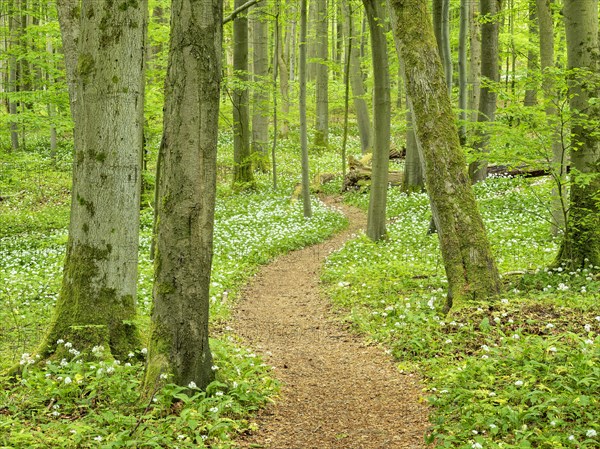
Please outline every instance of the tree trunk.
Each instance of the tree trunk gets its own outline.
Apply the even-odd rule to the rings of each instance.
[[[450,48],[449,25],[449,8],[450,10],[449,0],[433,0],[433,5],[432,14],[434,31],[438,49],[444,69],[446,82],[450,95],[452,88],[452,75],[453,71],[452,64],[452,57]]]
[[[277,83],[279,67],[278,63],[281,45],[280,32],[280,5],[279,0],[276,0],[275,6],[274,37],[274,43],[272,63],[273,63],[272,84],[272,92],[273,102],[272,106],[273,114],[273,137],[271,149],[273,190],[277,190],[278,188],[277,169],[276,152],[278,136],[278,88]]]
[[[361,143],[361,147],[362,155],[370,152],[372,148],[371,141],[371,126],[367,104],[365,97],[365,90],[363,80],[363,76],[360,64],[359,53],[359,43],[357,38],[356,27],[354,21],[354,12],[348,0],[343,0],[342,5],[346,19],[344,22],[346,30],[344,34],[347,36],[348,40],[352,40],[352,44],[350,47],[350,52],[349,81],[352,89],[353,99],[353,103],[356,113],[357,122]]]
[[[280,134],[282,138],[287,139],[289,132],[289,81],[290,77],[293,73],[294,54],[295,50],[290,42],[295,42],[295,33],[296,23],[294,18],[287,32],[285,39],[285,46],[287,49],[285,55],[283,46],[280,44],[277,54],[279,70],[279,76],[281,99],[281,111],[283,118],[281,126]],[[295,15],[295,9],[292,9],[291,14]],[[288,60],[291,67],[288,70]]]
[[[468,95],[467,60],[467,45],[469,14],[469,5],[468,0],[461,0],[460,7],[459,45],[458,65],[459,71],[459,116],[461,123],[459,129],[459,138],[462,146],[466,145],[467,135],[466,125],[467,119]]]
[[[550,0],[536,0],[539,26],[540,50],[540,62],[543,76],[542,85],[544,96],[545,112],[548,119],[549,126],[555,130],[551,143],[552,153],[552,170],[555,186],[552,191],[552,231],[555,236],[560,232],[564,232],[568,205],[566,194],[566,171],[567,159],[561,136],[560,126],[557,122],[557,109],[555,105],[556,91],[552,69],[555,65],[554,56],[554,28]]]
[[[301,0],[300,24],[299,61],[299,82],[300,88],[299,92],[300,134],[302,161],[302,191],[304,216],[308,218],[312,216],[310,197],[310,187],[309,170],[307,129],[306,98],[307,66],[307,0]]]
[[[497,295],[501,288],[498,273],[485,230],[465,168],[465,160],[459,141],[451,105],[444,80],[442,65],[435,47],[435,40],[426,0],[390,0],[395,12],[394,31],[400,43],[400,49],[406,72],[406,84],[416,124],[417,135],[425,162],[425,175],[435,220],[448,281],[448,295],[446,309],[462,307],[470,301],[484,300]]]
[[[501,0],[481,0],[481,15],[485,20],[481,27],[482,33],[481,75],[486,81],[480,91],[478,123],[483,124],[494,121],[495,117],[497,96],[494,84],[499,82],[499,16],[501,5]],[[484,180],[487,173],[487,162],[484,155],[487,151],[487,147],[489,140],[489,133],[483,129],[473,147],[480,160],[471,163],[469,167],[469,173],[473,182]]]
[[[412,110],[408,107],[406,114],[406,121],[407,125],[406,136],[406,147],[405,170],[403,181],[402,190],[409,193],[415,191],[422,192],[425,188],[423,173],[423,164],[422,157],[419,151],[417,139],[413,122]],[[409,102],[407,97],[407,106]]]
[[[222,0],[173,0],[168,71],[165,86],[165,110],[160,181],[158,187],[158,233],[151,335],[145,382],[146,392],[151,391],[160,380],[160,373],[172,375],[168,381],[183,386],[195,385],[203,390],[214,378],[208,336],[210,278],[212,258],[214,211],[216,187],[216,163],[222,47]]]
[[[122,358],[139,344],[138,335],[134,325],[136,294],[140,195],[140,157],[142,148],[144,92],[144,47],[147,2],[129,3],[125,6],[107,1],[84,2],[78,29],[77,55],[66,59],[68,73],[76,75],[77,83],[73,97],[82,100],[75,109],[73,182],[68,244],[61,289],[52,321],[41,352],[44,357],[64,347],[57,347],[57,339],[70,341],[77,350],[87,350],[96,345],[104,345],[116,358]],[[75,58],[77,62],[77,68],[69,67]]]
[[[234,157],[234,164],[233,183],[235,188],[244,190],[253,187],[254,181],[250,148],[249,94],[247,85],[248,81],[248,20],[245,12],[236,16],[233,22],[233,62],[234,76],[236,80],[232,93],[233,113]],[[234,0],[234,10],[247,2],[244,0]]]
[[[316,65],[316,122],[314,140],[314,145],[318,147],[326,147],[328,142],[329,111],[328,88],[328,25],[327,0],[320,0],[316,2],[316,33],[317,57],[319,61]]]
[[[369,25],[371,41],[374,87],[373,101],[374,117],[374,138],[372,166],[373,170],[367,221],[367,235],[371,240],[376,241],[383,239],[386,235],[386,210],[388,179],[389,151],[390,147],[390,125],[391,103],[389,73],[387,49],[387,41],[384,28],[380,25],[384,22],[382,8],[377,0],[362,0],[365,10]]]
[[[569,87],[570,99],[570,107],[575,120],[571,128],[571,181],[570,203],[566,230],[557,260],[557,264],[564,263],[569,271],[600,266],[600,204],[598,200],[600,189],[600,138],[590,130],[590,120],[597,124],[600,119],[600,111],[597,104],[589,101],[600,97],[600,90],[595,83],[588,83],[589,79],[599,74],[598,52],[600,51],[598,37],[598,0],[577,1],[573,0],[565,0],[563,9],[567,42],[568,69],[578,69],[587,72],[575,76]],[[587,182],[578,182],[578,178],[584,178]]]
[[[468,79],[469,90],[468,95],[468,108],[471,112],[470,122],[477,122],[479,104],[480,92],[481,62],[481,26],[479,20],[479,1],[469,2],[469,37],[470,57]]]
[[[14,6],[16,0],[12,0],[9,5],[8,20],[9,37],[8,42],[8,47],[12,50],[8,59],[8,92],[13,95],[12,100],[9,95],[8,104],[8,110],[10,117],[10,127],[11,149],[16,152],[20,146],[19,142],[18,127],[17,102],[14,96],[18,90],[17,63],[17,58],[14,50],[18,42],[18,25],[15,20],[16,12]]]
[[[271,112],[269,104],[269,90],[270,80],[268,76],[269,67],[268,58],[268,24],[261,8],[254,7],[253,20],[253,70],[254,74],[253,97],[252,108],[253,106],[252,125],[252,148],[253,158],[256,162],[256,168],[264,172],[268,171],[269,116]]]
[[[76,127],[76,121],[79,115],[76,110],[79,103],[77,101],[77,78],[78,56],[77,45],[80,33],[80,0],[63,0],[56,3],[61,34],[62,45],[65,62],[65,66],[66,78],[70,103],[71,115]]]
[[[529,44],[527,56],[527,75],[529,79],[529,85],[525,93],[524,104],[526,106],[533,106],[537,104],[537,90],[533,82],[533,74],[539,69],[538,56],[536,49],[536,39],[539,34],[538,20],[536,8],[536,0],[529,0],[529,13],[528,15],[529,25],[528,29],[529,33]]]

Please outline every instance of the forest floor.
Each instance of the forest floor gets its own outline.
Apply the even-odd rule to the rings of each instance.
[[[382,348],[368,343],[360,336],[345,327],[320,290],[319,274],[325,258],[361,229],[365,229],[366,217],[360,210],[334,202],[348,217],[350,224],[347,230],[322,243],[299,250],[278,258],[262,269],[244,291],[232,323],[232,328],[274,368],[274,374],[282,383],[281,395],[274,404],[261,411],[254,419],[258,429],[241,437],[238,444],[244,448],[301,449],[368,449],[425,448],[423,435],[429,425],[427,407],[421,399],[422,389],[418,375],[402,372],[397,369],[391,356],[386,355]]]

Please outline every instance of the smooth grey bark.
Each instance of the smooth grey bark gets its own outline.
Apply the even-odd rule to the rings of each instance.
[[[319,58],[315,68],[316,110],[316,121],[314,139],[314,145],[318,147],[326,147],[328,143],[329,121],[329,113],[328,80],[329,76],[328,61],[328,21],[327,0],[318,0],[316,3],[316,57]]]
[[[434,31],[435,36],[439,53],[443,64],[446,82],[450,94],[452,90],[452,75],[453,73],[452,58],[450,47],[449,24],[449,13],[450,7],[449,0],[433,0],[433,5],[432,12]]]
[[[252,18],[253,32],[252,36],[253,56],[253,73],[254,77],[252,105],[253,110],[252,119],[252,145],[251,150],[253,158],[256,163],[256,168],[264,172],[268,171],[269,118],[271,111],[269,103],[269,90],[270,80],[268,74],[269,69],[268,56],[268,39],[269,39],[267,19],[261,8],[254,8]]]
[[[501,10],[501,0],[481,0],[480,11],[484,21],[481,26],[482,38],[481,71],[481,77],[486,80],[481,87],[477,122],[483,125],[494,122],[497,103],[496,85],[499,81],[499,14]],[[479,159],[469,164],[469,174],[473,182],[482,181],[487,177],[487,162],[484,155],[487,151],[487,147],[489,140],[489,133],[483,129],[474,143],[474,149]]]
[[[376,0],[363,0],[370,31],[374,86],[373,91],[373,123],[374,127],[372,169],[370,196],[367,220],[367,227],[366,234],[371,240],[376,241],[383,239],[386,235],[386,212],[390,142],[391,101],[387,47],[387,41],[384,29],[382,25],[384,16],[380,3]]]
[[[406,152],[404,174],[402,185],[402,190],[409,193],[417,191],[421,192],[425,189],[423,164],[422,156],[419,150],[413,122],[412,112],[410,106],[410,101],[406,87],[405,70],[404,63],[401,56],[400,43],[394,32],[394,41],[397,55],[399,62],[399,73],[405,88],[404,91],[406,98],[407,109],[405,117],[406,121]],[[392,24],[396,22],[395,9],[391,7],[390,0],[386,1]]]
[[[313,0],[308,2],[307,8],[308,6],[307,51],[307,82],[312,82],[316,80],[318,62],[315,61],[318,57],[317,29],[318,27],[317,20],[317,11],[319,0]]]
[[[296,23],[295,18],[296,12],[295,8],[291,8],[288,11],[294,18],[286,30],[285,39],[285,45],[280,45],[277,54],[279,70],[279,79],[281,98],[281,113],[283,117],[281,127],[280,134],[282,138],[287,139],[289,132],[289,84],[290,76],[293,75],[293,66],[295,59],[295,37]]]
[[[404,176],[402,189],[406,192],[424,191],[425,187],[423,172],[423,163],[421,155],[419,151],[417,139],[413,122],[412,112],[410,108],[407,108],[406,117],[407,128],[406,133],[406,152]],[[407,106],[409,102],[407,98]]]
[[[192,382],[202,390],[214,379],[208,336],[210,275],[211,271],[216,180],[216,162],[222,49],[222,0],[172,0],[171,31],[167,76],[165,83],[165,110],[163,124],[162,156],[158,189],[157,252],[155,258],[154,300],[152,313],[151,338],[145,376],[145,390],[150,393],[161,381],[160,374],[169,374],[167,382],[188,387]]]
[[[367,103],[365,99],[365,90],[363,80],[363,74],[361,69],[360,58],[359,44],[355,30],[354,13],[352,6],[348,0],[343,0],[342,6],[345,17],[344,25],[346,38],[352,41],[352,45],[347,46],[350,48],[349,73],[349,80],[352,91],[353,103],[355,111],[361,144],[361,149],[363,155],[371,151],[372,147],[371,125]]]
[[[79,39],[80,29],[80,24],[79,20],[80,14],[80,0],[62,0],[56,3],[61,34],[62,47],[65,61],[65,71],[70,103],[71,115],[75,124],[78,115],[76,109],[78,104],[77,99],[77,75],[78,59],[77,44]]]
[[[527,54],[527,75],[530,80],[539,69],[538,58],[538,53],[536,50],[536,43],[539,33],[536,0],[529,0],[528,7],[528,18],[529,22],[528,26],[529,42],[529,46]],[[537,104],[537,90],[535,86],[531,86],[525,91],[524,104],[526,106],[533,106]]]
[[[244,190],[253,187],[254,181],[250,148],[249,92],[247,84],[249,80],[248,71],[248,17],[244,14],[238,14],[233,21],[233,64],[235,83],[232,94],[233,112],[234,158],[233,183],[235,188]],[[234,0],[234,8],[238,8],[245,4],[245,0]]]
[[[302,191],[304,216],[308,218],[312,216],[310,197],[309,163],[308,154],[307,115],[306,112],[306,93],[307,71],[307,0],[300,0],[300,31],[299,54],[299,100],[301,155],[302,161]]]
[[[350,71],[351,55],[353,47],[353,41],[352,37],[353,29],[352,12],[351,8],[345,8],[349,20],[345,21],[345,32],[347,44],[344,56],[343,72],[344,94],[344,105],[343,130],[341,156],[342,174],[345,178],[346,172],[347,143],[348,131],[349,109],[350,83]]]
[[[571,130],[571,179],[570,200],[565,233],[557,259],[556,264],[564,263],[570,272],[592,266],[596,272],[600,263],[600,204],[598,195],[600,191],[600,137],[589,128],[590,120],[597,125],[600,120],[600,108],[593,100],[600,98],[600,90],[597,83],[589,83],[590,77],[597,76],[600,71],[598,24],[598,0],[577,1],[573,0],[565,0],[563,11],[567,43],[568,69],[582,70],[588,73],[575,75],[569,84],[570,106],[574,120]],[[587,177],[587,183],[577,182],[577,177]]]
[[[468,108],[470,112],[470,121],[475,122],[477,121],[480,93],[481,61],[481,26],[479,22],[479,1],[469,2],[469,43],[470,53],[469,58],[468,81],[469,88],[468,95]]]
[[[20,148],[17,119],[17,101],[9,97],[8,102],[8,110],[10,117],[10,126],[11,150],[16,151]],[[12,49],[17,46],[18,38],[18,25],[15,19],[16,14],[15,9],[15,0],[13,0],[9,3],[8,12],[8,30],[9,32],[8,47]],[[18,64],[16,54],[12,51],[8,59],[8,90],[9,94],[15,94],[18,90],[17,66]]]
[[[467,56],[467,50],[469,15],[469,4],[468,0],[461,0],[460,5],[459,45],[458,54],[458,64],[459,74],[458,78],[459,84],[459,98],[458,100],[460,113],[459,118],[461,122],[459,129],[459,138],[462,146],[466,145],[467,135],[467,129],[466,125],[467,119],[468,95]]]
[[[488,300],[498,294],[501,289],[498,273],[471,185],[465,169],[465,158],[461,148],[441,63],[436,47],[434,34],[426,0],[391,0],[391,5],[395,12],[393,16],[395,34],[400,44],[400,53],[405,65],[406,84],[415,121],[417,134],[425,165],[425,175],[448,281],[448,293],[446,310],[454,309],[469,305],[472,301]]]
[[[277,169],[276,152],[278,136],[278,98],[277,91],[278,87],[277,83],[279,67],[278,63],[281,45],[280,28],[280,5],[279,0],[276,0],[275,7],[274,36],[274,43],[272,63],[273,65],[272,84],[273,108],[273,137],[271,149],[273,190],[277,190],[278,186]]]
[[[536,0],[539,27],[540,51],[540,62],[542,73],[542,89],[544,96],[545,111],[549,126],[555,130],[551,141],[552,155],[551,159],[552,173],[555,185],[552,191],[552,204],[551,208],[552,218],[552,231],[554,235],[565,230],[566,217],[568,206],[568,200],[566,194],[566,177],[567,155],[562,141],[560,125],[557,121],[557,109],[555,102],[557,94],[554,79],[555,75],[552,70],[555,66],[554,49],[554,27],[550,0]]]
[[[68,72],[74,75],[77,81],[73,97],[79,99],[75,108],[73,182],[69,234],[62,284],[51,325],[40,351],[45,356],[65,349],[57,346],[57,339],[69,340],[80,352],[101,344],[116,357],[122,358],[140,343],[134,323],[136,296],[140,194],[140,158],[143,142],[144,77],[145,36],[147,16],[147,2],[127,3],[126,7],[108,0],[82,2],[78,24],[79,35],[76,43],[70,42],[77,49],[76,58],[66,58],[67,67],[77,60],[76,68],[68,67]]]

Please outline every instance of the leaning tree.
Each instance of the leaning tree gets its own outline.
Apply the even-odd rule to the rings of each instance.
[[[390,0],[393,11],[393,28],[399,43],[400,55],[404,63],[406,84],[414,119],[419,146],[422,152],[425,168],[425,177],[448,281],[448,295],[446,309],[459,307],[471,301],[486,300],[498,294],[501,288],[498,272],[466,169],[466,160],[461,148],[440,58],[436,49],[435,39],[426,0]]]

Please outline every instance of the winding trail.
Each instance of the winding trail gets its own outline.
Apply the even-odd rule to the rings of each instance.
[[[282,381],[282,394],[275,404],[260,412],[254,420],[259,427],[256,432],[242,436],[238,443],[243,448],[300,449],[368,449],[425,448],[423,436],[428,426],[426,405],[420,401],[421,389],[418,378],[410,374],[401,374],[395,367],[392,359],[378,347],[366,344],[360,337],[346,330],[336,317],[327,300],[321,296],[319,288],[319,273],[322,263],[330,252],[337,249],[350,237],[365,226],[365,214],[356,209],[337,203],[351,221],[346,231],[322,243],[280,257],[260,271],[243,293],[232,324],[235,332],[266,359],[275,369],[275,376]]]

